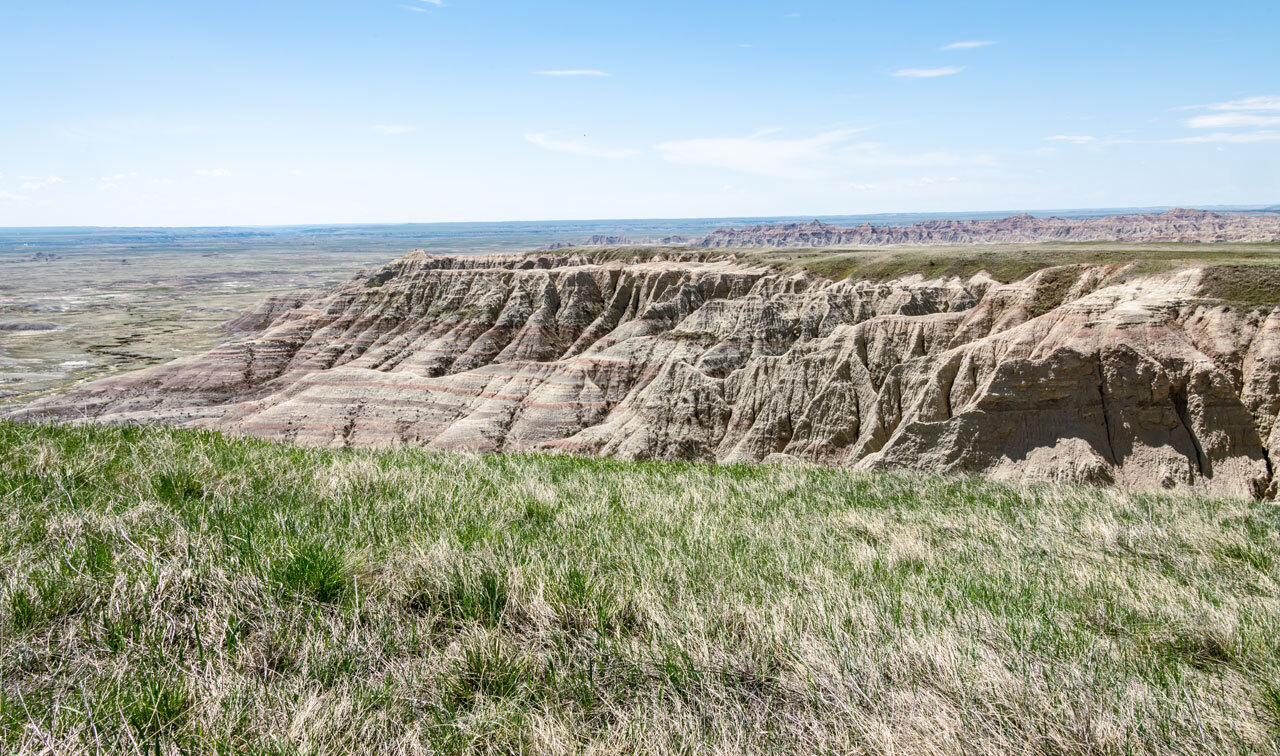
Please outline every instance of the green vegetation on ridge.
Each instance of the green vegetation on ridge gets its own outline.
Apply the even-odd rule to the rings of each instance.
[[[1274,503],[1134,495],[1059,487],[1014,488],[976,479],[891,476],[805,466],[720,467],[680,463],[636,463],[534,455],[459,456],[414,450],[327,451],[172,429],[0,425],[0,752],[390,753],[718,753],[1213,754],[1280,753],[1280,515]]]
[[[1157,273],[1192,267],[1206,267],[1205,295],[1235,306],[1280,305],[1280,243],[1173,243],[1051,242],[1035,244],[1008,244],[937,246],[901,246],[858,248],[707,249],[650,247],[583,248],[559,250],[553,254],[585,254],[599,259],[644,260],[671,253],[703,260],[733,256],[745,263],[771,266],[781,270],[806,270],[835,281],[850,278],[882,282],[915,273],[930,277],[969,277],[983,270],[1001,282],[1017,281],[1043,269],[1066,265],[1132,265],[1129,274]]]

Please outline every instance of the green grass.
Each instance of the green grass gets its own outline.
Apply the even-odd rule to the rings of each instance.
[[[1013,488],[975,479],[888,476],[806,466],[730,466],[605,461],[531,455],[471,457],[419,451],[325,451],[169,429],[61,428],[0,424],[0,753],[471,753],[1280,754],[1280,513],[1274,503],[1133,495],[1062,487]]]
[[[561,255],[584,254],[595,259],[647,260],[657,256],[674,254],[697,260],[708,260],[733,255],[742,262],[772,266],[781,270],[806,270],[835,281],[847,279],[883,281],[917,273],[930,278],[948,276],[967,278],[983,270],[1002,283],[1020,280],[1040,270],[1067,265],[1129,265],[1120,275],[1164,272],[1189,267],[1206,267],[1205,296],[1236,306],[1280,305],[1280,243],[1181,243],[1051,242],[1019,245],[1009,244],[938,246],[907,246],[860,248],[710,249],[635,247],[564,249],[551,253]]]

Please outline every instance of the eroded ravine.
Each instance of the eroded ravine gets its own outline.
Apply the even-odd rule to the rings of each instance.
[[[794,457],[832,464],[1120,485],[1132,489],[1187,489],[1232,496],[1275,495],[1271,462],[1280,452],[1280,309],[1229,307],[1203,298],[1198,268],[1142,276],[1120,264],[1048,268],[1009,284],[987,277],[832,282],[806,272],[786,273],[733,260],[678,255],[633,262],[585,256],[444,257],[415,253],[313,297],[274,298],[234,322],[246,334],[198,356],[93,383],[18,411],[18,417],[188,424],[325,446],[406,444],[485,451],[544,449],[592,455],[750,462]]]

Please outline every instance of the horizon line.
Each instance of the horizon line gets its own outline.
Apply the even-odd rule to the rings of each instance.
[[[59,224],[19,226],[15,225],[0,225],[0,231],[31,229],[53,230],[60,229],[230,229],[240,228],[263,229],[280,229],[310,227],[355,227],[505,224],[528,223],[585,223],[723,220],[858,218],[877,216],[931,216],[997,214],[1104,213],[1130,215],[1144,212],[1183,209],[1230,212],[1248,212],[1280,208],[1280,202],[1266,203],[1131,205],[1100,207],[1072,207],[1021,209],[868,212],[864,213],[815,213],[748,215],[613,217],[443,221],[347,221],[250,224],[131,225]]]

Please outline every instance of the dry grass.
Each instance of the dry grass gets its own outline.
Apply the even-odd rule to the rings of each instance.
[[[472,753],[1275,754],[1280,723],[1280,517],[1274,503],[1123,495],[1102,490],[1008,487],[973,479],[907,478],[810,467],[721,467],[514,455],[477,458],[415,451],[319,451],[177,430],[34,427],[0,423],[0,750],[7,753],[190,752],[209,753]]]

